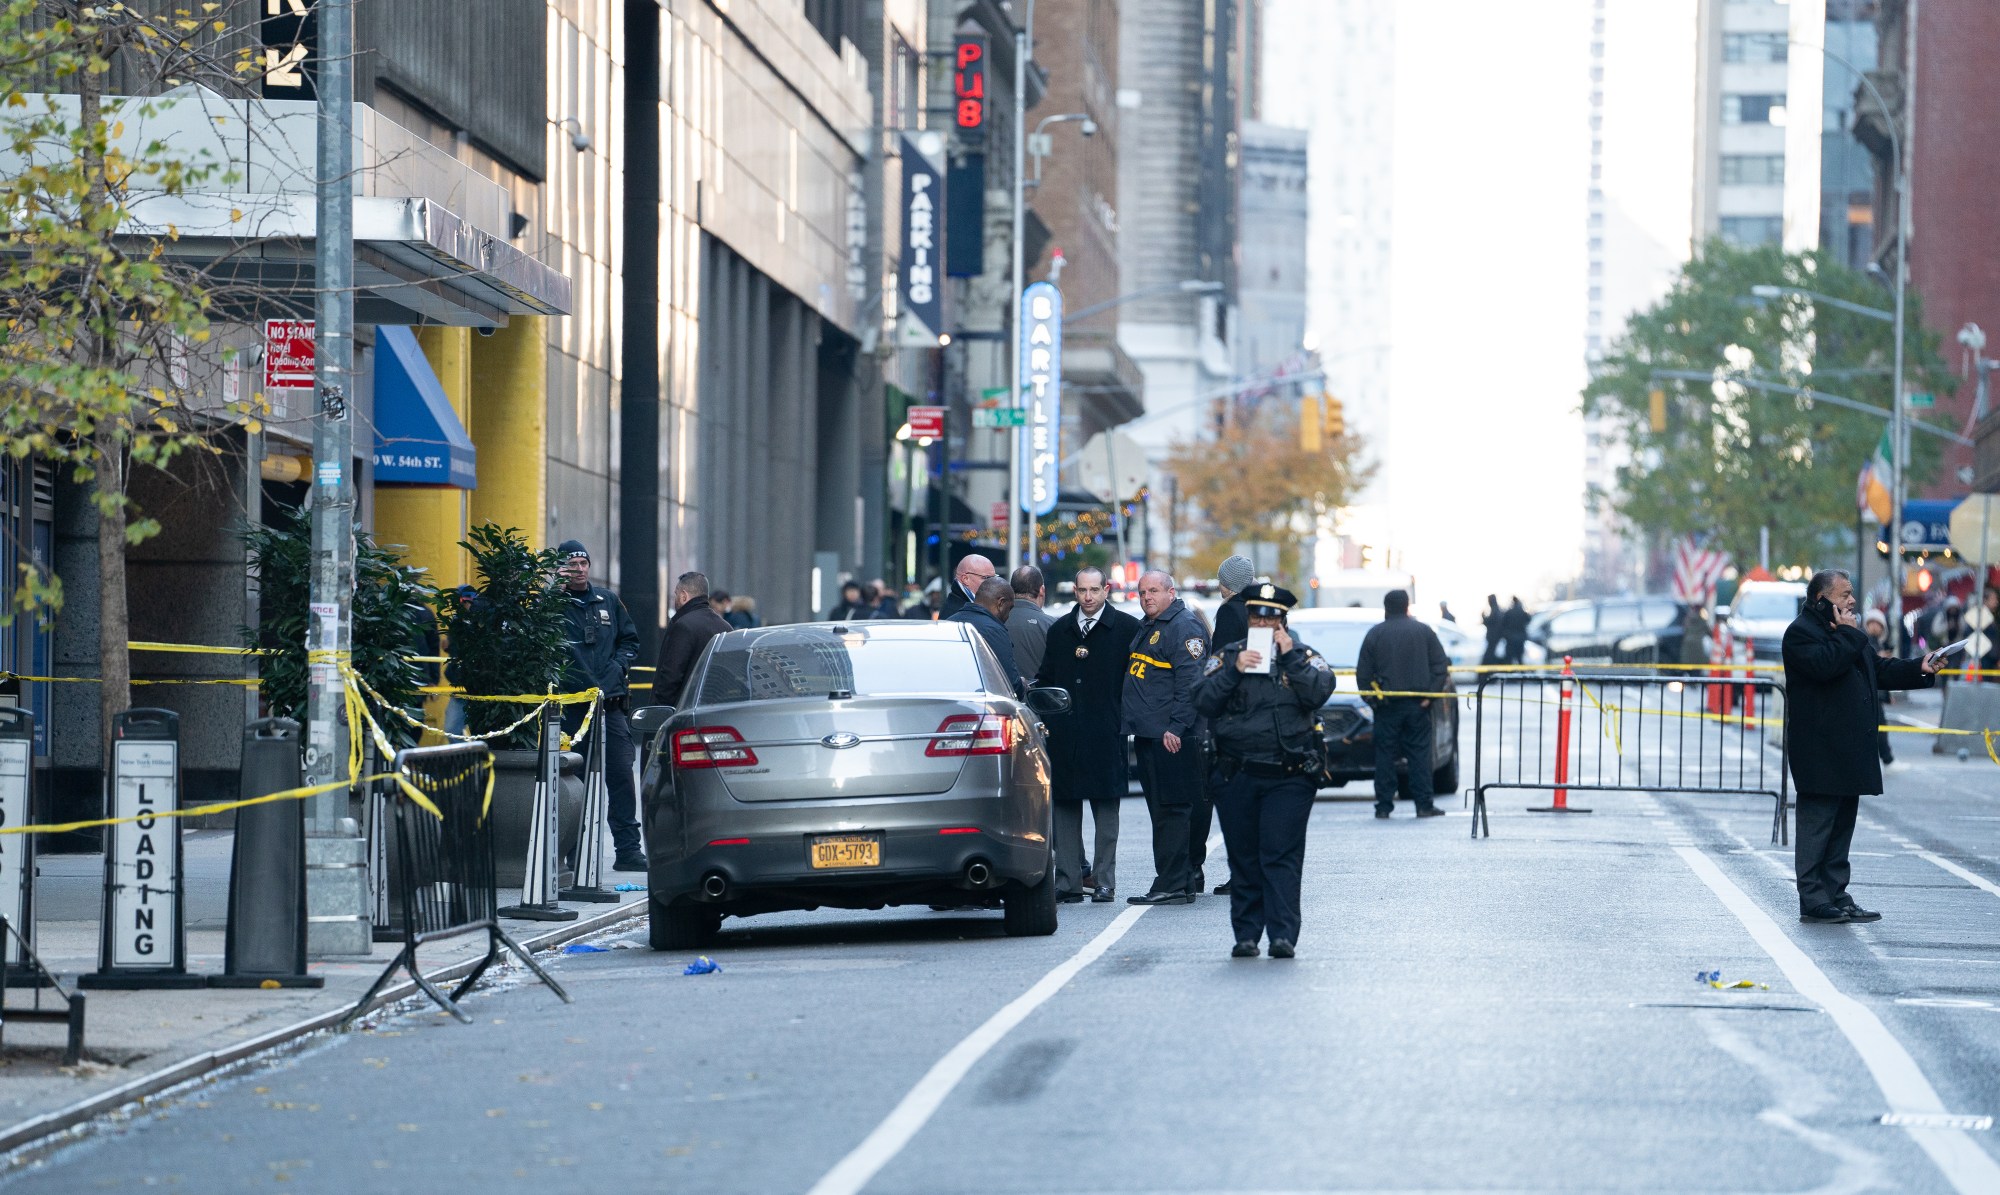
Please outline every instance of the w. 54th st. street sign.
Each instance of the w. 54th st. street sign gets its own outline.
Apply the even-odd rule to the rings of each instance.
[[[1018,504],[1023,511],[1038,518],[1051,512],[1058,503],[1061,413],[1060,400],[1062,298],[1055,285],[1041,280],[1024,289],[1018,323],[1020,331],[1019,355],[1020,403],[1026,419],[1021,428],[1021,475],[1017,480]]]

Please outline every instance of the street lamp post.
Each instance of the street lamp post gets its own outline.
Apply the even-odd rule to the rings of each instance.
[[[1905,501],[1908,427],[1906,408],[1905,352],[1907,256],[1911,227],[1908,162],[1898,118],[1868,75],[1851,61],[1821,45],[1790,38],[1790,43],[1814,50],[1850,71],[1878,105],[1891,146],[1897,204],[1896,255],[1892,320],[1894,331],[1892,409],[1890,417],[1892,449],[1891,472],[1890,575],[1891,601],[1896,607],[1896,634],[1903,635],[1901,608],[1904,575],[1900,532]],[[1914,93],[1914,55],[1917,0],[1911,0],[1905,17],[1908,60],[1904,71],[1906,108]]]

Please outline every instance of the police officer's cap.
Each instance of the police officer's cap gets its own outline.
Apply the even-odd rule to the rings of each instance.
[[[1287,589],[1268,583],[1263,583],[1253,586],[1245,592],[1244,599],[1249,614],[1268,616],[1283,616],[1297,605],[1298,598]]]
[[[574,538],[562,542],[557,549],[559,556],[564,560],[579,558],[589,559],[590,554],[584,544]]]

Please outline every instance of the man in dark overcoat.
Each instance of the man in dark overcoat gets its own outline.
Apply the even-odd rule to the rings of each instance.
[[[1036,685],[1064,688],[1071,696],[1071,710],[1048,721],[1059,901],[1081,902],[1083,806],[1088,801],[1094,824],[1093,902],[1108,903],[1114,899],[1120,804],[1128,789],[1125,738],[1121,725],[1122,690],[1139,619],[1107,605],[1108,587],[1102,571],[1085,567],[1075,577],[1076,606],[1049,627]]]
[[[1857,622],[1853,584],[1845,571],[1827,570],[1812,575],[1801,611],[1781,640],[1788,706],[1789,764],[1797,796],[1795,823],[1795,864],[1802,921],[1822,924],[1880,921],[1881,914],[1860,908],[1846,893],[1851,873],[1849,853],[1861,795],[1878,795],[1884,790],[1877,749],[1878,691],[1931,687],[1941,662],[1935,655],[1919,660],[1879,658]]]

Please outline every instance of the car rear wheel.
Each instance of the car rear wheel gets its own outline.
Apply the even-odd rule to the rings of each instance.
[[[1057,932],[1058,922],[1055,864],[1051,854],[1041,882],[1031,886],[1013,883],[1002,896],[1005,933],[1009,936],[1049,936]]]
[[[720,928],[723,915],[710,909],[688,904],[664,905],[656,899],[649,903],[649,943],[654,950],[688,949],[708,944],[713,941]]]

